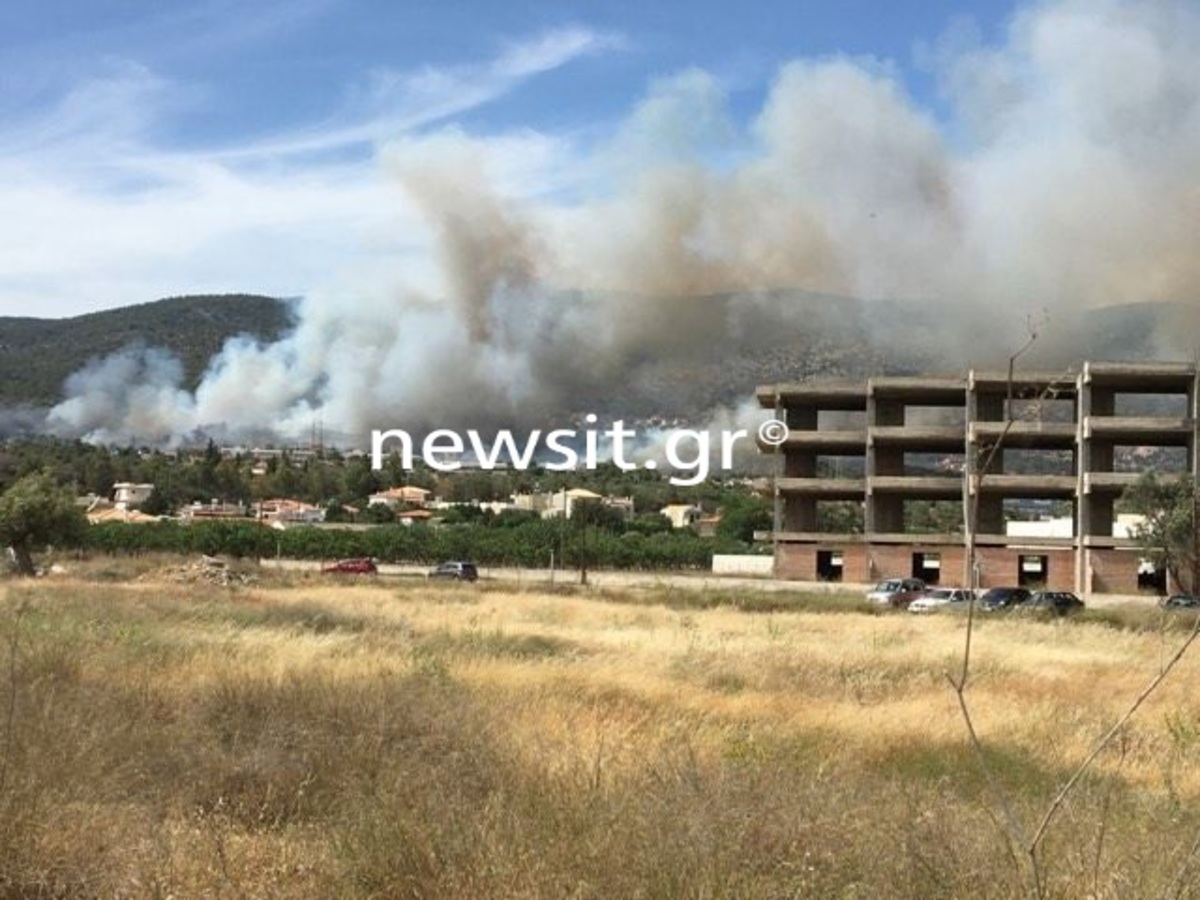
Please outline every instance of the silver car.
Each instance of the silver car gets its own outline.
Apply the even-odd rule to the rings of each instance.
[[[929,589],[923,596],[912,601],[908,607],[909,611],[915,613],[929,613],[954,604],[963,604],[970,600],[970,593],[967,589],[945,587]]]

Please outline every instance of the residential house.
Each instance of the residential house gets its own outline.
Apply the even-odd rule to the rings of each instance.
[[[392,488],[370,495],[368,502],[369,506],[386,505],[394,509],[403,506],[413,506],[422,507],[426,505],[432,492],[430,490],[410,485]]]
[[[702,508],[692,504],[669,504],[658,511],[671,522],[672,529],[692,528],[703,514]]]
[[[285,498],[263,499],[256,506],[256,517],[265,522],[287,524],[315,524],[325,521],[325,509],[299,500]]]
[[[207,504],[197,501],[179,510],[179,516],[186,520],[238,519],[247,517],[248,510],[243,504],[222,502],[214,498]]]
[[[117,509],[124,510],[135,508],[146,502],[153,494],[155,486],[151,483],[140,483],[121,482],[113,484],[114,502]]]

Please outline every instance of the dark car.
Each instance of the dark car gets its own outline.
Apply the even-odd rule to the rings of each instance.
[[[1073,593],[1064,591],[1040,591],[1034,593],[1025,601],[1021,605],[1023,609],[1051,611],[1058,615],[1065,615],[1082,610],[1085,605],[1083,601]]]
[[[1200,607],[1200,597],[1183,594],[1176,594],[1165,598],[1160,601],[1160,606],[1166,609],[1179,609],[1196,608]]]
[[[322,572],[334,574],[377,574],[378,570],[375,561],[370,558],[347,558],[322,566]]]
[[[1021,587],[993,587],[983,594],[979,601],[980,608],[987,611],[993,611],[1007,609],[1023,603],[1028,600],[1031,595],[1030,591]]]
[[[888,605],[895,609],[908,609],[913,602],[923,597],[929,592],[926,588],[909,590],[893,593],[888,599]]]
[[[926,585],[924,581],[914,578],[890,578],[880,582],[866,595],[869,602],[903,608],[907,606],[911,601],[921,596],[926,591]]]
[[[478,572],[474,563],[462,561],[454,561],[450,562],[443,562],[428,573],[428,578],[442,578],[473,582],[478,579]]]

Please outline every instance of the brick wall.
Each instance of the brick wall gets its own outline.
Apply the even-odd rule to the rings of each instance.
[[[818,552],[837,549],[843,556],[843,581],[849,583],[873,583],[888,577],[911,577],[914,553],[937,553],[940,559],[940,585],[951,586],[963,585],[968,581],[965,569],[966,549],[960,545],[886,544],[865,544],[827,545],[780,543],[776,560],[775,576],[783,580],[818,581]],[[1020,578],[1020,556],[1044,556],[1046,567],[1043,583],[1046,589],[1076,591],[1074,551],[1067,548],[1018,549],[978,546],[976,555],[980,568],[980,586],[984,588],[1019,584]],[[1093,592],[1099,593],[1138,594],[1137,579],[1138,556],[1136,552],[1117,550],[1092,550],[1090,555]]]
[[[1133,594],[1138,593],[1138,566],[1139,556],[1136,552],[1113,550],[1092,549],[1088,554],[1091,578],[1091,590],[1098,593]]]

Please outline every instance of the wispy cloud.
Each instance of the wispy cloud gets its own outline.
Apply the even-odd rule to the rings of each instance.
[[[551,31],[527,42],[509,44],[494,58],[485,62],[445,67],[424,67],[417,70],[376,70],[357,99],[324,122],[258,141],[217,150],[213,155],[220,159],[241,159],[290,156],[328,152],[402,137],[405,133],[442,122],[482,106],[511,92],[529,79],[558,69],[577,59],[624,46],[619,36],[578,27]]]
[[[71,85],[54,103],[0,125],[0,175],[7,187],[0,195],[0,315],[59,315],[190,291],[247,290],[293,295],[346,279],[347,272],[422,267],[417,217],[375,157],[377,148],[501,98],[530,79],[616,45],[616,39],[580,27],[538,34],[529,41],[502,46],[490,60],[444,67],[374,73],[367,89],[318,121],[265,139],[250,139],[220,147],[178,146],[179,136],[168,133],[166,123],[188,103],[211,102],[194,86],[169,79],[141,63],[110,59],[100,71]],[[500,139],[500,158],[545,160],[555,141],[533,132]]]

